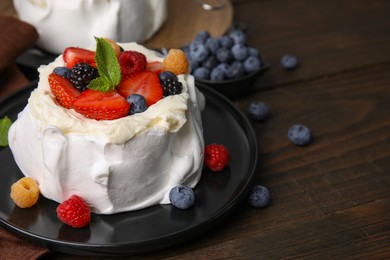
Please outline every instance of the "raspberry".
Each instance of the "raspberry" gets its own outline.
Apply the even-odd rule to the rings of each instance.
[[[188,72],[189,68],[189,63],[185,54],[182,50],[178,49],[170,49],[168,55],[164,58],[163,63],[164,72],[165,71],[170,71],[174,73],[175,75],[184,74]]]
[[[87,85],[91,82],[90,81],[99,76],[98,70],[95,68],[86,63],[78,63],[70,70],[69,75],[69,79],[75,88],[81,91],[83,91],[87,89]]]
[[[166,98],[166,96],[180,94],[182,91],[182,83],[177,80],[178,79],[172,78],[168,78],[161,82],[161,85],[163,90],[163,94]]]
[[[135,51],[122,51],[119,57],[119,62],[121,69],[122,74],[126,76],[131,76],[131,75],[144,70],[146,69],[147,61],[146,56],[143,54],[139,52]]]
[[[86,202],[80,197],[76,195],[72,195],[71,197],[63,202],[58,206],[56,210],[58,218],[64,223],[72,227],[77,228],[81,228],[89,224],[91,219],[90,209]]]
[[[227,165],[230,158],[230,154],[227,148],[223,145],[214,143],[215,144],[210,144],[205,147],[204,158],[204,164],[213,171],[216,172],[223,170]]]
[[[35,180],[29,177],[23,177],[11,186],[11,193],[10,195],[15,204],[21,208],[27,208],[31,207],[37,203],[39,196],[40,192],[39,191],[38,185]]]

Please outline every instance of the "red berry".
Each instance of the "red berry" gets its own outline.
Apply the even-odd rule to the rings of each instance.
[[[126,98],[132,94],[139,94],[143,96],[146,100],[148,107],[152,105],[158,101],[163,97],[163,91],[157,74],[149,71],[142,71],[132,75],[128,77],[123,77],[118,87],[119,94]]]
[[[114,90],[106,92],[99,91],[90,89],[87,89],[82,93],[73,102],[72,107],[79,113],[83,115],[88,118],[99,120],[111,120],[123,117],[127,115],[130,109],[130,105],[125,98],[121,96],[118,92]]]
[[[68,68],[72,68],[77,64],[83,62],[88,64],[96,68],[97,68],[97,65],[95,59],[95,52],[90,50],[85,49],[76,47],[69,47],[67,48],[66,48],[63,54],[63,58]]]
[[[120,54],[119,58],[119,62],[121,69],[122,75],[126,76],[130,76],[135,73],[145,70],[147,64],[147,60],[145,55],[139,52],[135,51],[124,51]]]
[[[57,101],[62,107],[67,108],[71,108],[72,103],[80,94],[80,93],[77,89],[73,87],[72,83],[69,80],[62,77],[56,74],[53,73],[49,75],[48,79],[51,90]]]
[[[215,144],[210,144],[205,147],[204,158],[204,164],[213,171],[216,172],[223,170],[227,165],[230,157],[230,154],[227,148],[223,145],[214,143]]]
[[[58,218],[64,223],[72,227],[77,228],[81,228],[88,225],[91,219],[90,209],[87,203],[80,197],[76,195],[72,195],[71,197],[63,202],[58,206],[56,210]]]

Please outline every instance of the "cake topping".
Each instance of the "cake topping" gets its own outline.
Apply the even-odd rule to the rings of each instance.
[[[178,49],[170,49],[168,53],[168,54],[163,61],[163,69],[166,71],[171,71],[176,75],[188,73],[189,69],[189,63],[185,54],[182,50]]]
[[[163,89],[163,94],[166,98],[166,96],[180,94],[182,90],[182,83],[178,81],[178,79],[176,75],[169,71],[165,71],[165,72],[160,73],[159,77],[161,85]]]
[[[147,109],[147,105],[146,100],[142,95],[138,94],[131,94],[127,99],[127,100],[131,106],[129,113],[130,115],[143,112]]]
[[[95,52],[90,50],[85,49],[76,47],[69,47],[67,48],[66,48],[63,54],[63,58],[68,68],[72,68],[77,64],[83,62],[89,64],[94,67],[96,67],[97,66],[95,60]]]
[[[68,79],[62,77],[56,74],[53,73],[49,75],[48,79],[50,86],[51,90],[57,101],[61,106],[68,109],[72,107],[72,104],[75,99],[80,95],[80,91],[77,90]]]
[[[58,218],[64,223],[72,227],[77,228],[81,228],[88,225],[91,219],[90,209],[87,203],[80,197],[76,195],[72,195],[71,197],[63,202],[58,206],[56,210]]]
[[[121,69],[122,75],[125,76],[130,76],[135,73],[140,72],[146,69],[147,62],[146,57],[145,55],[139,52],[135,51],[125,51],[120,54],[119,58],[119,62]]]
[[[15,204],[21,208],[27,208],[31,207],[36,204],[39,198],[40,193],[39,190],[38,185],[35,180],[29,177],[23,177],[12,185],[11,188],[11,193],[10,195]]]
[[[228,150],[225,146],[221,144],[213,143],[214,144],[210,144],[205,147],[204,158],[204,164],[214,172],[222,171],[227,165],[230,158],[230,154]]]

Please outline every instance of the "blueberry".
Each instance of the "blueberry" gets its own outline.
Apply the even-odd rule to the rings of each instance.
[[[202,62],[201,66],[204,67],[208,68],[210,71],[216,67],[219,63],[216,57],[214,56],[209,56],[206,60]]]
[[[260,185],[254,185],[250,193],[248,200],[250,205],[257,208],[262,208],[267,206],[270,202],[270,194],[268,188],[264,186]]]
[[[169,78],[176,79],[177,81],[177,77],[173,72],[169,71],[166,71],[162,72],[159,74],[158,75],[160,82],[162,82]]]
[[[205,31],[202,31],[198,32],[193,41],[194,42],[203,43],[207,42],[206,41],[210,36],[209,32],[204,30]]]
[[[227,75],[228,78],[232,79],[236,79],[244,76],[245,75],[245,71],[244,67],[242,63],[238,61],[234,61],[229,67]]]
[[[226,63],[221,63],[217,65],[216,68],[221,69],[224,73],[225,77],[227,74],[230,66]]]
[[[231,49],[225,48],[227,47],[222,47],[217,50],[216,55],[217,60],[221,63],[231,63],[234,59],[233,55],[230,50]]]
[[[256,48],[252,47],[248,47],[248,55],[251,56],[258,57],[260,56],[259,52]]]
[[[288,139],[294,144],[299,146],[303,146],[309,144],[311,140],[311,133],[309,128],[305,126],[300,124],[296,124],[291,127],[288,132]]]
[[[233,38],[232,38],[228,36],[223,36],[219,38],[220,44],[221,47],[225,47],[229,49],[233,47],[234,43],[234,42]]]
[[[173,206],[174,206],[181,209],[186,209],[194,205],[195,201],[195,194],[193,190],[189,187],[185,185],[177,185],[170,190],[169,195],[169,199]]]
[[[132,114],[144,112],[147,108],[147,104],[145,99],[142,95],[138,94],[133,94],[129,96],[128,95],[127,100],[131,106],[130,108],[129,115],[134,115]]]
[[[247,113],[248,111],[248,115],[251,120],[260,122],[261,121],[265,121],[270,115],[270,111],[269,107],[266,103],[262,102],[251,102],[248,106]]]
[[[203,62],[209,55],[209,51],[207,47],[204,44],[198,43],[195,42],[190,45],[190,56],[193,61],[199,62]]]
[[[217,81],[221,81],[225,79],[225,75],[226,75],[225,71],[220,67],[216,67],[211,71],[210,76],[210,80]]]
[[[208,68],[200,67],[195,70],[194,69],[193,75],[195,78],[200,79],[204,79],[208,80],[210,77],[210,70]]]
[[[206,40],[205,45],[208,49],[210,54],[215,54],[217,50],[220,46],[220,43],[218,38],[211,37]]]
[[[244,64],[245,71],[249,74],[260,70],[262,63],[261,65],[261,61],[259,57],[250,56],[244,61],[243,65]]]
[[[191,59],[188,59],[189,63],[189,65],[192,71],[193,71],[199,67],[200,67],[200,66],[199,62],[195,61]]]
[[[236,44],[232,47],[231,51],[233,55],[233,56],[236,60],[241,61],[245,60],[248,56],[248,51],[247,47],[243,44],[239,43],[237,44]]]
[[[70,74],[70,69],[66,67],[56,67],[53,71],[53,73],[58,75],[60,76],[68,79]]]
[[[281,63],[283,68],[288,69],[295,69],[298,65],[298,60],[296,56],[287,54],[288,55],[284,55],[281,59]]]
[[[234,43],[239,44],[245,44],[246,40],[246,38],[244,32],[240,30],[235,30],[231,31],[228,35],[233,39]]]

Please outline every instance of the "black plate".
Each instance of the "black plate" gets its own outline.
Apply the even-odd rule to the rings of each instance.
[[[1,175],[0,188],[0,224],[13,233],[27,240],[47,247],[58,252],[83,255],[103,255],[136,254],[153,251],[174,245],[199,235],[208,230],[229,214],[242,200],[246,195],[252,183],[257,162],[257,143],[252,127],[245,117],[240,113],[228,99],[215,91],[199,86],[200,90],[205,94],[207,105],[202,114],[204,127],[205,144],[215,142],[225,144],[231,153],[231,159],[228,167],[219,173],[213,173],[204,168],[199,184],[195,187],[196,201],[195,207],[185,210],[177,209],[170,205],[159,205],[137,211],[105,216],[93,214],[91,223],[88,227],[80,229],[74,229],[63,224],[58,220],[55,211],[58,204],[41,196],[38,204],[28,209],[21,209],[15,206],[9,195],[11,185],[23,176],[18,168],[8,147],[0,148]],[[34,83],[8,98],[0,102],[0,119],[6,115],[15,120],[19,111],[25,106],[31,91],[37,85]]]

